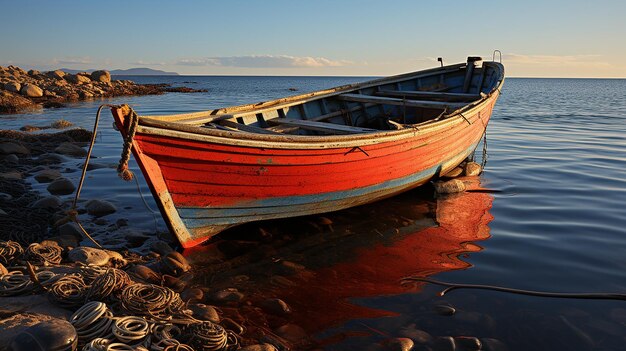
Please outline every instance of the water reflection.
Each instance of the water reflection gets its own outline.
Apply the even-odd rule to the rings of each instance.
[[[429,276],[440,272],[470,268],[471,264],[464,260],[471,253],[483,250],[477,242],[490,238],[488,225],[493,218],[489,212],[494,197],[486,192],[471,192],[440,198],[433,198],[432,189],[424,188],[369,205],[325,215],[274,221],[247,225],[226,232],[210,244],[183,252],[197,268],[197,282],[214,290],[233,286],[245,294],[253,307],[243,307],[256,312],[248,321],[249,333],[265,333],[287,323],[293,323],[303,328],[309,336],[317,336],[317,342],[333,340],[347,332],[340,327],[350,321],[395,316],[399,312],[367,304],[366,298],[402,294],[422,290],[422,285],[400,286],[399,279],[409,275]],[[269,297],[281,298],[291,306],[292,314],[285,318],[263,313],[253,308]],[[478,179],[468,179],[471,188],[479,188]]]

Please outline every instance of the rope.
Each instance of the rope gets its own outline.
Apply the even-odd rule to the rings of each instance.
[[[158,320],[171,320],[174,315],[184,315],[182,311],[184,304],[179,294],[166,287],[150,284],[134,284],[126,287],[121,293],[120,299],[123,308],[129,312],[154,318]]]
[[[165,351],[195,351],[191,346],[184,344],[179,344],[177,345],[173,345],[167,346],[162,350]]]
[[[531,296],[555,298],[589,299],[608,300],[626,300],[626,294],[610,293],[572,293],[550,292],[534,291],[487,285],[469,284],[458,284],[443,282],[427,278],[417,277],[408,277],[402,279],[400,283],[405,284],[414,281],[420,281],[447,287],[447,288],[440,292],[438,296],[443,296],[450,291],[458,289],[477,289],[488,290],[511,293]]]
[[[106,347],[112,342],[108,339],[104,338],[98,338],[94,339],[88,343],[83,347],[82,351],[104,351],[108,348]]]
[[[150,324],[143,318],[135,316],[124,316],[126,317],[121,317],[116,320],[112,328],[112,332],[118,340],[125,343],[129,343],[133,342],[138,343],[144,339],[148,334],[150,330]]]
[[[118,342],[109,344],[105,350],[106,351],[135,351],[135,348],[131,346],[127,345],[123,343],[116,343]]]
[[[105,272],[94,279],[86,295],[86,300],[104,300],[110,297],[111,294],[117,293],[127,286],[133,283],[132,281],[126,272],[115,268],[108,268]]]
[[[6,265],[10,265],[11,263],[22,255],[24,251],[20,244],[17,242],[8,240],[10,241],[0,241],[0,264]]]
[[[208,321],[203,321],[199,323],[191,324],[188,328],[189,333],[187,337],[190,345],[195,349],[201,351],[218,351],[227,349],[229,341],[228,334],[222,326]]]
[[[128,169],[128,164],[130,157],[132,146],[133,140],[139,120],[137,113],[130,107],[130,113],[128,121],[128,127],[122,150],[121,156],[117,170],[119,177],[126,181],[131,181],[134,177],[133,172]]]
[[[87,287],[81,276],[78,274],[70,274],[60,278],[53,282],[48,290],[50,298],[55,302],[62,307],[74,307],[82,305],[85,300],[85,295]]]
[[[18,271],[14,271],[0,277],[0,296],[13,296],[21,294],[32,291],[34,285],[29,275],[25,275]]]
[[[61,260],[62,249],[58,246],[44,245],[37,243],[32,243],[25,251],[25,257],[32,262],[38,264],[46,265],[53,264],[59,264]]]
[[[69,321],[73,325],[77,332],[79,344],[84,344],[91,343],[99,338],[105,338],[104,340],[112,336],[111,331],[111,327],[113,323],[113,314],[108,308],[106,304],[98,301],[93,301],[87,303],[80,308],[70,317]],[[101,340],[97,345],[101,345],[105,342]]]

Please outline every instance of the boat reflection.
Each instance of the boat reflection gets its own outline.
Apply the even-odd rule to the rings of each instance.
[[[224,233],[223,238],[202,247],[185,251],[185,255],[193,262],[197,270],[197,282],[215,289],[234,286],[244,292],[253,306],[270,297],[280,298],[291,306],[292,312],[286,319],[259,313],[259,309],[249,308],[257,312],[254,324],[262,328],[272,329],[287,322],[299,325],[310,335],[351,320],[395,315],[395,313],[371,308],[356,303],[357,298],[399,294],[418,289],[421,285],[403,286],[398,281],[408,275],[428,276],[450,270],[468,269],[471,265],[462,259],[466,254],[479,251],[483,248],[475,243],[490,238],[488,225],[493,218],[489,212],[494,198],[486,192],[475,191],[434,199],[428,189],[420,189],[373,204],[329,214],[324,217],[309,217],[260,223],[243,227]],[[477,179],[465,179],[471,189],[481,189]]]

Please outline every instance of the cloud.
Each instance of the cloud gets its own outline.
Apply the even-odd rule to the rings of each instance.
[[[322,57],[300,57],[284,55],[251,55],[249,56],[213,57],[199,58],[187,58],[176,61],[175,65],[188,66],[213,66],[234,67],[257,68],[273,68],[322,67],[331,67],[344,66],[352,63],[351,61],[341,60],[332,60]]]
[[[503,59],[504,63],[508,64],[510,63],[517,64],[560,67],[564,66],[573,67],[584,67],[588,66],[603,67],[609,67],[611,64],[602,60],[602,55],[534,55],[512,54],[504,54]]]
[[[52,60],[52,64],[75,65],[86,64],[88,64],[92,63],[91,57],[70,57],[68,58],[58,59],[54,59]]]
[[[139,60],[138,61],[132,62],[129,63],[132,65],[153,66],[164,66],[168,64],[165,62],[153,62],[149,61]]]

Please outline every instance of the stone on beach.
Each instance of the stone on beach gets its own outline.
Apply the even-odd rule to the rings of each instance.
[[[280,299],[276,298],[273,298],[262,301],[260,305],[263,310],[274,315],[279,316],[285,316],[291,313],[291,309],[287,303]]]
[[[56,195],[67,195],[73,193],[75,189],[74,185],[69,179],[65,178],[59,178],[50,183],[47,189],[51,194]]]
[[[45,169],[35,174],[34,179],[38,181],[40,183],[49,183],[61,177],[61,173],[57,170],[53,169]]]
[[[87,202],[85,206],[87,210],[88,214],[98,217],[107,215],[116,212],[117,210],[115,206],[109,202],[105,200],[94,199]]]
[[[54,149],[54,153],[55,152],[59,154],[72,156],[83,157],[87,155],[87,151],[83,149],[83,148],[73,143],[68,142],[64,142]]]
[[[466,188],[465,184],[461,181],[457,179],[453,179],[448,181],[438,181],[433,183],[435,190],[438,194],[450,194],[464,192]]]
[[[479,164],[475,162],[469,162],[465,165],[464,170],[464,175],[467,176],[477,176],[481,174],[482,169],[480,165],[481,164]]]
[[[409,338],[394,338],[386,341],[386,350],[393,351],[408,351],[412,350],[414,346],[414,341]]]
[[[0,143],[0,154],[20,154],[24,155],[30,153],[29,149],[24,146],[14,142],[6,141],[8,142],[4,142]]]
[[[79,239],[83,237],[84,234],[76,222],[69,222],[59,226],[58,231],[60,236],[73,236]]]
[[[210,321],[214,323],[220,323],[220,318],[216,308],[212,306],[199,303],[191,304],[189,307],[192,312],[193,317],[201,320]]]
[[[37,200],[30,205],[31,208],[42,209],[51,209],[53,210],[61,207],[62,202],[61,201],[58,197],[54,196],[48,196]]]
[[[211,297],[213,301],[221,303],[236,302],[241,301],[245,296],[235,288],[226,288],[228,289],[223,289],[213,293]]]
[[[59,80],[63,79],[63,78],[66,74],[64,71],[60,70],[56,70],[54,71],[50,71],[46,73],[50,78],[53,78]]]
[[[445,177],[450,178],[454,178],[460,176],[464,171],[464,169],[460,167],[455,167],[455,168],[451,170],[447,173],[446,172]]]
[[[17,82],[9,82],[4,84],[4,89],[10,92],[17,93],[19,93],[21,89],[21,84]]]
[[[89,247],[83,247],[85,246],[75,248],[69,251],[68,258],[73,262],[78,262],[89,265],[102,266],[107,265],[110,259],[109,254],[105,250]]]
[[[111,76],[109,72],[105,70],[98,70],[91,73],[91,79],[94,81],[99,82],[110,83],[111,81]]]
[[[75,328],[67,321],[59,319],[57,320],[51,320],[39,323],[24,330],[15,337],[9,346],[9,350],[14,351],[45,351],[68,350],[75,350],[78,342],[78,336]]]
[[[455,341],[455,345],[462,350],[471,351],[480,351],[482,348],[482,344],[480,340],[478,338],[469,336],[458,336],[454,338]]]
[[[43,90],[39,87],[36,85],[28,83],[26,83],[21,87],[20,92],[23,95],[29,97],[42,97],[43,95]]]
[[[164,272],[175,276],[179,276],[189,271],[191,267],[186,259],[179,253],[174,251],[167,254],[161,261],[161,268]]]
[[[67,81],[71,83],[78,84],[87,83],[91,82],[91,80],[88,76],[80,74],[68,74],[63,78]]]

